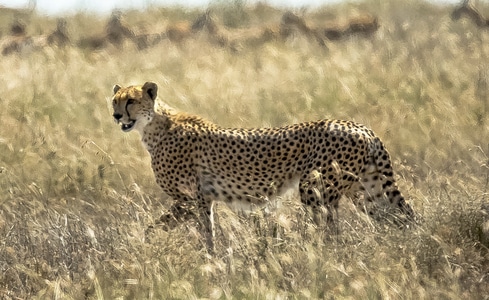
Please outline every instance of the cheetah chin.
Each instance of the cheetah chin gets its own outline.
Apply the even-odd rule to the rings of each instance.
[[[128,124],[122,123],[121,127],[122,131],[127,132],[131,131],[134,127],[136,122],[135,120],[130,120],[130,124],[129,122]]]

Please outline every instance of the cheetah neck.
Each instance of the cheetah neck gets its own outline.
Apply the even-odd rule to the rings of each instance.
[[[158,143],[166,133],[170,127],[171,123],[168,112],[164,111],[165,112],[155,113],[151,121],[143,128],[142,132],[140,132],[141,136],[141,140],[146,149],[151,153],[156,147]]]

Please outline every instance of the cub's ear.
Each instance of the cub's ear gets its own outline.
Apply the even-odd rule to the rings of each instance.
[[[148,94],[153,101],[155,100],[157,96],[157,92],[158,88],[156,83],[152,82],[146,82],[142,87],[142,92]]]
[[[121,88],[121,86],[117,84],[115,86],[114,84],[113,90],[114,94],[116,94],[118,90],[119,91]]]

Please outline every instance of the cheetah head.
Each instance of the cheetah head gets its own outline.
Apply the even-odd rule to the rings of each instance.
[[[147,82],[141,86],[130,86],[124,88],[116,84],[113,89],[114,94],[112,102],[114,111],[113,116],[116,122],[121,124],[121,128],[125,133],[135,129],[142,133],[146,125],[151,122],[154,116],[154,106],[157,93],[157,85],[152,82]]]

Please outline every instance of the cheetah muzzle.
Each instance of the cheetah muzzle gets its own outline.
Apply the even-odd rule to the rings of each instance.
[[[121,127],[122,131],[127,132],[131,131],[133,129],[136,122],[135,120],[129,120],[131,121],[127,124],[123,123],[121,123]]]

